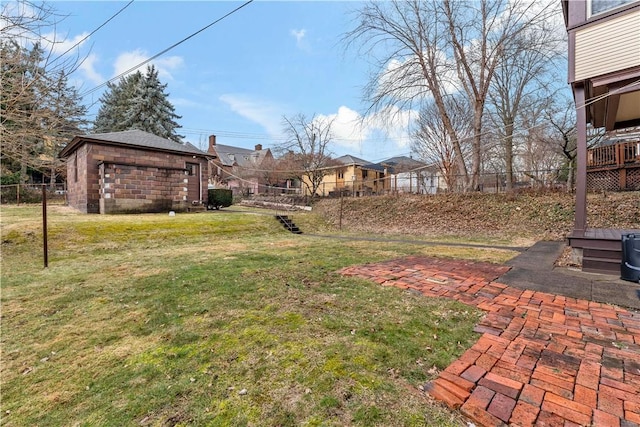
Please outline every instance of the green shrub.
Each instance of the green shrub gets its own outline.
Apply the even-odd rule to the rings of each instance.
[[[232,205],[233,199],[232,190],[228,189],[208,189],[208,209],[219,209],[222,207],[228,207]]]
[[[18,171],[19,172],[4,174],[0,176],[0,185],[9,185],[20,184],[21,182],[21,173]]]

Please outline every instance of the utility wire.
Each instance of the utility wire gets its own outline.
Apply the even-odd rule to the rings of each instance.
[[[112,82],[144,65],[164,54],[190,39],[214,25],[243,8],[255,0],[248,0],[248,1],[202,28],[195,32],[144,61],[136,65],[103,83],[79,95],[83,97],[98,90],[103,87]]]
[[[64,56],[82,43],[87,39],[98,31],[117,16],[132,4],[135,0],[129,0],[131,1],[113,15],[107,20],[89,34],[75,44],[66,51],[54,59],[51,63],[52,64]]]
[[[256,134],[231,131],[184,128],[183,131],[188,134],[198,134],[209,133],[228,138],[251,139],[262,139],[279,141],[285,138],[282,136],[274,137],[264,134]],[[639,79],[624,86],[595,97],[585,100],[584,104],[576,105],[576,109],[587,107],[610,96],[615,95],[629,88],[640,84]],[[360,141],[383,142],[391,138],[332,138],[336,141]],[[545,126],[547,124],[541,123],[520,130],[511,137],[524,136],[524,132],[529,131]],[[477,135],[457,139],[457,142],[465,142],[474,139]],[[399,140],[409,140],[414,139],[410,136],[401,136],[390,139]],[[487,131],[480,134],[482,136],[489,136],[493,134],[493,131]],[[497,139],[501,141],[508,139],[505,136]]]

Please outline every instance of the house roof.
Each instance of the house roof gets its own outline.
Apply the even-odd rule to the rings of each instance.
[[[270,151],[269,149],[253,150],[220,144],[215,144],[212,148],[214,149],[220,163],[224,166],[232,166],[237,165],[241,167],[249,167],[261,164],[265,157]]]
[[[386,167],[380,164],[372,163],[367,163],[369,164],[361,165],[360,164],[360,168],[364,170],[372,170],[380,172],[385,172]]]
[[[411,171],[422,168],[426,168],[428,164],[411,158],[406,156],[396,156],[380,162],[381,165],[388,166],[392,168],[395,173],[399,173]]]
[[[349,155],[345,155],[335,159],[335,162],[336,161],[345,165],[352,165],[350,164],[361,165],[369,164],[372,163],[368,161],[354,156]]]
[[[127,131],[93,134],[77,136],[60,152],[59,157],[63,158],[68,156],[81,145],[86,142],[95,142],[139,148],[157,151],[164,151],[201,156],[202,157],[209,157],[210,155],[187,142],[180,144],[168,139],[160,137],[150,133],[139,130],[129,130]]]
[[[358,166],[362,169],[367,170],[372,170],[380,172],[384,172],[385,167],[379,164],[369,162],[369,161],[353,156],[349,155],[345,155],[335,159],[335,161],[340,163],[344,165],[354,165]]]

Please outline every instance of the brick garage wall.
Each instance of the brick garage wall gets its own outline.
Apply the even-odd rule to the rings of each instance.
[[[152,166],[132,165],[112,163],[103,163],[99,165],[100,183],[100,213],[128,213],[151,212],[183,211],[187,209],[187,187],[185,169],[164,168]]]
[[[68,199],[69,205],[85,213],[100,213],[102,207],[111,213],[120,212],[148,212],[157,211],[156,207],[164,203],[173,210],[184,210],[188,204],[185,200],[207,200],[208,162],[202,158],[194,158],[190,155],[149,150],[88,142],[79,147],[67,160]],[[127,169],[129,177],[119,177],[121,187],[115,187],[120,192],[110,193],[104,192],[104,175],[101,177],[101,169],[110,165],[136,166],[132,169]],[[199,163],[203,180],[201,184],[202,191],[200,195],[181,194],[187,189],[185,170],[186,163]],[[159,202],[159,191],[164,191],[165,202]],[[142,177],[146,185],[131,183],[135,181],[141,181]],[[106,194],[110,194],[110,201],[105,204]],[[134,173],[134,168],[140,171]],[[152,183],[157,178],[159,182]],[[116,185],[115,181],[109,184]],[[135,190],[132,185],[138,186]],[[120,201],[114,203],[114,199]],[[148,210],[142,210],[146,206]]]
[[[88,213],[88,191],[87,168],[87,146],[83,145],[70,156],[66,160],[67,170],[67,201],[70,206],[84,213]]]

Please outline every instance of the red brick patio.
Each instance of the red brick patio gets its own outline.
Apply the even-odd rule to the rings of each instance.
[[[452,298],[484,310],[487,314],[474,330],[483,334],[475,344],[425,387],[425,391],[451,408],[458,409],[477,425],[488,426],[512,425],[517,426],[539,425],[550,426],[617,426],[626,427],[640,425],[640,313],[601,303],[510,287],[494,281],[510,268],[500,265],[423,257],[412,257],[380,263],[349,267],[341,270],[341,274],[370,279],[382,285],[416,290],[425,295]]]

